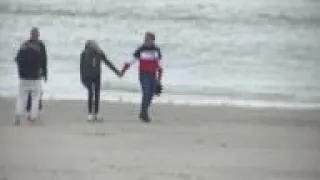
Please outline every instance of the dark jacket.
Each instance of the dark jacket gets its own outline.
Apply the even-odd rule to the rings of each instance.
[[[100,51],[95,50],[91,48],[86,48],[82,51],[80,61],[80,76],[82,83],[88,82],[89,81],[96,80],[101,78],[101,63],[102,61],[112,70],[116,73],[120,73],[118,71],[113,64],[109,61],[104,53]]]
[[[28,40],[22,44],[19,50],[15,59],[16,62],[18,67],[18,71],[20,79],[31,80],[38,80],[42,78],[42,77],[46,79],[47,79],[47,58],[46,49],[44,44],[42,41],[38,41]]]

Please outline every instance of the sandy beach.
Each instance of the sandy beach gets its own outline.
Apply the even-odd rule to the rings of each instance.
[[[45,111],[41,113],[41,121],[34,124],[23,121],[20,127],[13,127],[13,115],[14,99],[2,98],[0,102],[1,107],[0,134],[0,180],[65,180],[69,179],[86,180],[189,180],[320,180],[320,112],[316,110],[287,110],[220,107],[196,107],[165,105],[155,105],[152,110],[153,120],[152,124],[143,124],[137,118],[136,111],[139,105],[103,102],[102,109],[105,121],[101,123],[89,123],[85,121],[86,115],[85,101],[45,101]]]

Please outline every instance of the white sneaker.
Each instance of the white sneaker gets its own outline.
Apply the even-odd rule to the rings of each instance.
[[[95,120],[99,121],[103,121],[103,117],[99,114],[96,114],[95,116]]]
[[[34,118],[30,116],[28,117],[28,121],[33,123],[39,120],[39,117],[34,117]]]
[[[16,115],[14,121],[14,125],[16,126],[20,126],[20,122],[21,124],[20,119],[20,115]]]
[[[94,119],[93,115],[91,114],[89,114],[87,120],[89,121],[93,121]]]

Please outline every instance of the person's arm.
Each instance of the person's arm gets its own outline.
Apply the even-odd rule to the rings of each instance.
[[[23,59],[25,56],[25,51],[27,48],[26,42],[24,42],[20,47],[14,60],[15,60],[16,63],[19,63],[22,59],[23,61]]]
[[[84,60],[85,56],[83,51],[80,56],[80,79],[83,85],[85,85],[84,79],[85,81],[84,74]]]
[[[43,76],[45,81],[47,81],[48,77],[47,62],[47,54],[45,45],[41,40],[40,45],[40,51],[42,59],[41,67],[42,71],[42,76]]]
[[[163,71],[162,62],[161,64],[162,58],[162,54],[160,48],[158,48],[159,58],[158,62],[158,66],[157,77],[158,81],[161,81],[162,79]]]
[[[163,73],[163,69],[161,65],[160,65],[159,65],[157,73],[157,80],[160,81],[162,80]],[[160,64],[160,60],[159,63]]]
[[[120,72],[114,65],[106,56],[104,53],[100,53],[100,55],[105,64],[118,76],[121,76],[121,73]]]
[[[139,48],[134,52],[133,57],[134,57],[133,60],[126,62],[125,62],[123,67],[121,71],[121,76],[123,76],[128,69],[135,63],[138,61],[139,61],[140,57],[140,48]]]

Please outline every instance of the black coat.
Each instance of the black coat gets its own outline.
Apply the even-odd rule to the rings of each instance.
[[[84,83],[89,82],[95,80],[97,80],[101,78],[101,63],[102,61],[112,70],[117,74],[119,74],[119,72],[112,63],[108,60],[106,56],[103,52],[94,50],[92,49],[86,48],[86,49],[82,51],[80,61],[80,74],[81,82]]]
[[[16,62],[18,66],[18,71],[20,79],[33,80],[37,80],[43,77],[47,80],[47,58],[46,49],[44,44],[42,41],[38,41],[28,40],[22,44],[19,50],[15,59]]]

